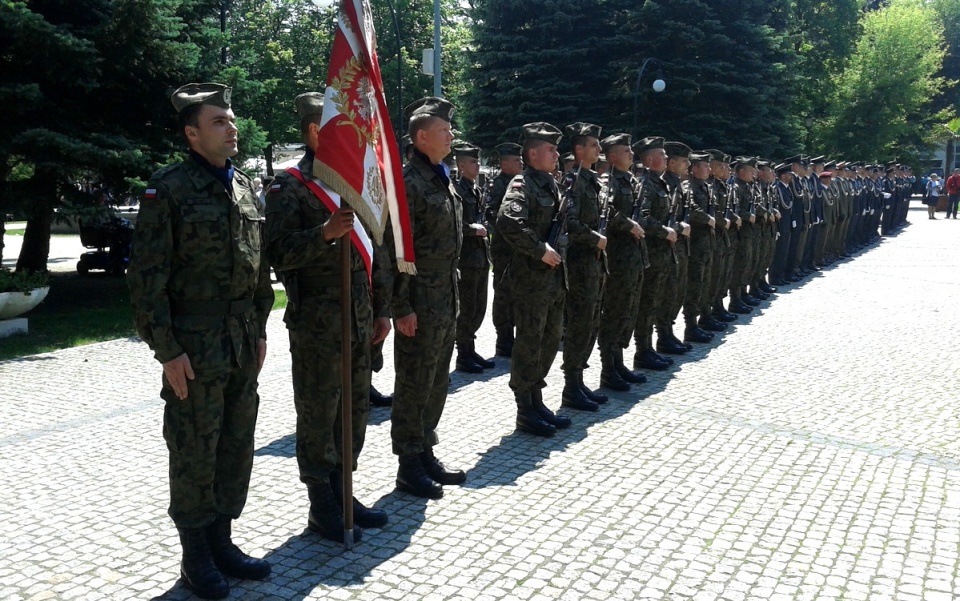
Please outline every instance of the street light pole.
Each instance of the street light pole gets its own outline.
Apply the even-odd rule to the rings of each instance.
[[[440,0],[434,0],[434,59],[433,63],[434,77],[434,96],[438,97],[442,97],[441,66],[441,13]]]
[[[634,93],[633,120],[633,132],[634,136],[638,136],[638,110],[640,86],[643,76],[648,66],[652,63],[656,65],[659,72],[662,66],[660,59],[654,58],[646,58],[642,63],[637,76]],[[657,79],[651,84],[654,92],[661,92],[665,89],[666,85],[658,71]]]

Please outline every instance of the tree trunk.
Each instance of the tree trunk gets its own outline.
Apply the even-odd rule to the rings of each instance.
[[[274,177],[273,160],[273,143],[269,143],[265,149],[264,148],[264,153],[266,165],[266,175],[270,177]]]
[[[50,169],[38,167],[31,182],[31,188],[34,192],[33,200],[28,209],[28,217],[23,242],[16,266],[16,271],[42,272],[47,270],[47,261],[49,256],[51,229],[53,209],[57,202],[57,186],[56,173]]]

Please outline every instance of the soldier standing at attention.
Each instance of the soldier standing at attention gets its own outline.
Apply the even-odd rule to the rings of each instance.
[[[296,451],[300,479],[307,487],[309,499],[308,528],[331,540],[343,542],[342,479],[345,464],[354,472],[364,443],[369,407],[372,356],[371,347],[382,342],[390,330],[388,301],[392,274],[380,249],[374,248],[372,270],[369,274],[359,250],[351,244],[352,307],[347,310],[352,322],[352,457],[342,458],[342,413],[341,266],[341,247],[343,235],[359,227],[350,208],[329,206],[317,195],[313,167],[323,106],[323,94],[313,92],[299,95],[294,102],[306,151],[296,168],[278,174],[267,195],[266,254],[284,285],[288,300],[284,318],[289,334],[295,407],[297,416]],[[354,540],[360,541],[360,528],[380,528],[388,521],[384,511],[366,508],[354,498],[353,505],[355,520]]]
[[[596,125],[578,122],[567,126],[565,131],[571,143],[575,160],[572,170],[565,173],[562,187],[568,191],[571,204],[566,209],[566,225],[570,241],[567,269],[570,278],[565,307],[566,325],[562,367],[565,379],[565,385],[562,396],[562,405],[573,409],[595,411],[599,408],[598,403],[606,402],[606,396],[594,394],[583,383],[583,373],[594,345],[600,314],[605,265],[604,256],[607,240],[600,230],[601,208],[599,199],[600,185],[597,173],[591,168],[597,161],[601,150],[599,140],[601,128]]]
[[[773,260],[770,269],[770,275],[771,283],[775,286],[783,286],[793,282],[792,277],[788,282],[789,272],[786,270],[791,247],[791,238],[793,227],[793,196],[791,189],[793,178],[793,174],[790,163],[781,163],[774,168],[777,179],[774,190],[774,204],[782,215],[777,224],[777,237]]]
[[[464,234],[459,263],[460,277],[458,285],[459,289],[460,308],[457,320],[457,333],[456,344],[457,350],[456,369],[468,373],[480,373],[485,369],[495,368],[495,363],[480,356],[475,349],[476,334],[483,321],[486,312],[488,283],[490,267],[489,244],[486,228],[482,193],[476,183],[480,169],[479,148],[468,143],[454,147],[458,176],[454,187],[462,205],[462,230]]]
[[[557,354],[561,337],[566,287],[566,268],[562,256],[566,243],[560,193],[552,174],[559,156],[556,148],[562,137],[560,130],[547,123],[539,122],[523,125],[523,150],[526,167],[509,185],[497,219],[497,232],[510,247],[511,259],[502,283],[514,292],[515,304],[516,339],[511,360],[510,387],[514,393],[517,405],[516,429],[541,437],[553,436],[557,429],[570,427],[570,418],[556,415],[544,405],[542,390],[546,385],[545,380]]]
[[[623,351],[629,344],[637,314],[645,267],[649,265],[643,227],[636,221],[640,218],[639,183],[630,171],[633,161],[632,139],[629,134],[622,133],[605,137],[601,145],[611,165],[611,171],[607,177],[606,186],[610,201],[610,212],[607,226],[609,275],[604,290],[598,340],[602,361],[601,386],[614,390],[627,391],[632,383],[645,383],[646,377],[630,370],[624,365]],[[663,363],[661,369],[666,369],[669,364]]]
[[[200,597],[218,600],[230,594],[225,576],[264,580],[272,571],[268,562],[244,555],[231,540],[231,522],[239,517],[246,501],[253,460],[254,436],[259,400],[256,381],[266,353],[266,322],[274,300],[267,261],[261,260],[262,218],[251,180],[233,166],[230,159],[237,154],[238,130],[230,102],[231,89],[218,83],[185,84],[170,98],[178,113],[178,124],[189,145],[189,156],[183,162],[162,168],[150,178],[140,209],[128,275],[136,329],[163,367],[161,398],[165,401],[163,434],[169,451],[170,499],[169,513],[179,532],[183,553],[180,573],[188,587]]]
[[[403,169],[410,224],[412,229],[417,275],[400,273],[395,276],[392,309],[396,329],[395,350],[395,385],[391,432],[393,451],[399,458],[397,488],[420,497],[439,499],[443,494],[442,485],[459,485],[467,479],[461,470],[448,470],[434,455],[433,448],[438,442],[437,429],[448,393],[450,364],[455,340],[458,305],[457,270],[463,235],[461,205],[454,192],[449,170],[442,160],[449,154],[452,140],[451,121],[455,107],[443,98],[427,97],[408,105],[405,110],[409,120],[408,131],[414,147],[412,157]],[[388,228],[387,247],[392,247]]]
[[[511,257],[510,245],[497,233],[496,224],[503,199],[510,181],[523,170],[522,146],[512,143],[504,143],[495,147],[499,156],[500,172],[494,180],[489,193],[489,201],[486,208],[488,226],[492,232],[492,238],[490,248],[493,265],[493,289],[494,293],[492,313],[492,319],[497,335],[495,350],[497,356],[511,357],[514,340],[514,324],[512,291],[504,285],[503,276]]]
[[[733,210],[740,219],[741,225],[737,233],[738,239],[731,277],[728,285],[730,296],[729,310],[735,313],[744,314],[750,313],[753,305],[760,302],[746,297],[746,287],[749,283],[749,270],[752,269],[754,257],[754,244],[756,215],[752,184],[755,176],[755,159],[748,157],[738,157],[734,163],[735,179],[731,186],[731,202],[733,202]]]
[[[727,180],[730,176],[730,156],[714,148],[703,151],[711,156],[710,164],[711,176],[708,182],[712,185],[718,221],[716,229],[718,241],[711,271],[710,290],[710,299],[713,306],[712,316],[719,321],[729,323],[737,319],[736,315],[726,310],[722,304],[727,292],[727,283],[735,252],[734,239],[739,220],[731,205]]]
[[[686,220],[689,200],[682,187],[682,182],[688,177],[690,164],[689,157],[691,151],[690,147],[680,142],[668,141],[663,144],[667,156],[667,168],[662,177],[666,184],[671,204],[671,221],[676,224],[678,240],[674,247],[677,260],[676,277],[666,280],[663,304],[656,320],[656,327],[658,335],[657,352],[669,354],[683,354],[693,349],[692,344],[681,342],[673,333],[673,325],[682,307],[687,292],[689,254],[691,229]],[[714,336],[703,330],[703,336],[695,342],[708,342]]]
[[[692,229],[688,270],[688,282],[683,307],[685,326],[684,339],[689,342],[705,342],[710,339],[702,334],[709,332],[721,332],[727,329],[726,324],[711,317],[712,304],[709,292],[710,275],[717,242],[716,227],[717,219],[712,187],[707,180],[710,174],[710,154],[697,152],[689,154],[690,168],[690,177],[683,182],[684,194],[688,197],[689,215],[688,220]]]
[[[648,137],[634,144],[633,149],[647,170],[640,183],[642,227],[647,241],[650,266],[645,272],[634,329],[636,352],[634,359],[634,368],[663,369],[663,363],[672,363],[654,350],[652,342],[653,326],[663,303],[667,302],[665,292],[668,278],[677,278],[677,262],[674,246],[678,239],[677,231],[669,226],[671,207],[667,186],[662,177],[667,160],[663,137]]]

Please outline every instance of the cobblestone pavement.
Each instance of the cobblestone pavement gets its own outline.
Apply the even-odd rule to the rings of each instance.
[[[262,400],[252,490],[234,534],[243,548],[274,563],[269,582],[232,582],[234,599],[479,599],[911,600],[934,601],[960,598],[960,425],[957,413],[960,343],[960,221],[928,221],[920,208],[911,212],[914,225],[851,261],[829,268],[767,304],[723,339],[701,346],[668,372],[656,373],[635,394],[619,393],[596,414],[574,414],[574,427],[546,441],[512,433],[514,411],[503,361],[488,379],[454,374],[437,454],[446,462],[470,470],[466,486],[446,488],[443,500],[426,502],[393,491],[396,461],[389,451],[389,411],[375,409],[356,482],[359,498],[389,512],[392,522],[382,530],[370,530],[350,553],[306,531],[307,494],[297,478],[290,366],[279,313],[270,323],[270,353],[261,380]],[[121,340],[0,363],[0,599],[188,599],[191,595],[177,580],[180,548],[167,515],[166,453],[161,434],[160,371],[142,342]],[[544,397],[557,406],[563,376],[555,368]],[[493,331],[487,319],[478,347],[492,353]],[[389,391],[393,379],[388,367],[374,382]],[[587,382],[598,381],[599,363],[595,355]]]

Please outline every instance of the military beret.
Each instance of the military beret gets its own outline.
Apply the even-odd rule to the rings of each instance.
[[[821,156],[814,157],[810,159],[811,164],[821,164],[825,163],[826,159],[827,158],[823,155],[819,155]]]
[[[730,163],[731,157],[719,150],[715,149],[707,149],[702,151],[710,155],[711,161],[715,161],[723,163]]]
[[[295,111],[301,118],[315,115],[319,115],[323,114],[324,95],[318,92],[308,92],[297,96],[294,101]]]
[[[804,158],[800,155],[794,155],[783,160],[783,163],[787,164],[791,164],[798,163],[802,164]]]
[[[454,155],[459,158],[464,157],[479,158],[481,148],[468,143],[463,143],[453,147]]]
[[[819,174],[819,178],[823,179],[833,177],[833,173],[829,171],[824,171]]]
[[[611,147],[619,145],[630,146],[632,142],[632,135],[625,133],[621,133],[615,134],[606,137],[600,142],[602,150],[606,153]]]
[[[774,167],[777,177],[788,173],[792,173],[792,163],[788,162],[784,162],[779,164]]]
[[[191,83],[180,87],[171,95],[170,100],[178,113],[188,106],[199,104],[207,104],[227,109],[231,108],[231,100],[232,88],[222,84],[212,83]]]
[[[639,155],[647,151],[657,149],[663,149],[665,141],[663,137],[651,136],[653,137],[647,137],[637,142],[633,145],[633,149],[636,154]]]
[[[495,149],[500,157],[511,156],[521,156],[522,152],[522,148],[519,144],[513,143],[503,143],[496,146]]]
[[[554,145],[558,145],[564,135],[557,127],[545,122],[526,123],[523,127],[521,139],[525,142],[529,140],[542,140]]]
[[[589,137],[600,138],[601,132],[601,127],[594,124],[579,122],[567,125],[564,129],[566,137],[572,139],[576,137]]]
[[[692,150],[688,145],[675,141],[666,141],[663,146],[669,158],[688,158]]]
[[[455,110],[454,106],[448,101],[442,98],[436,97],[424,97],[410,104],[404,109],[407,120],[409,120],[416,116],[426,115],[440,118],[448,122],[451,121]]]
[[[691,163],[702,162],[709,162],[711,159],[711,155],[706,152],[699,151],[697,152],[693,152],[689,155],[689,159]]]

